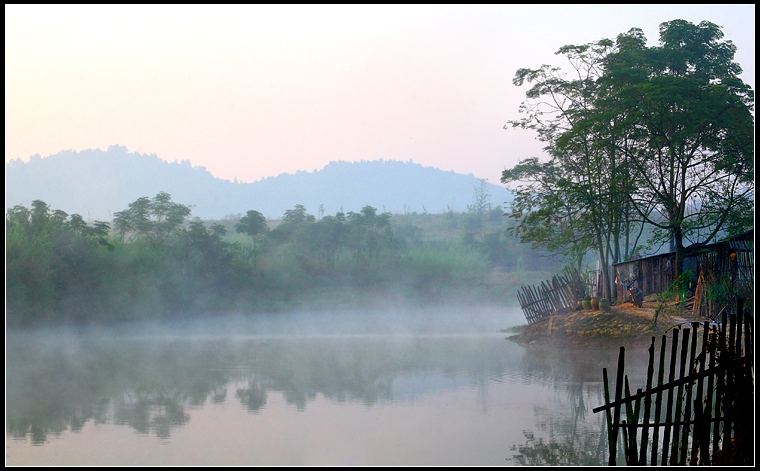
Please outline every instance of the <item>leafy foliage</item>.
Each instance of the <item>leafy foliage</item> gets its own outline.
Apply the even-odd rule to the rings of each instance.
[[[733,60],[736,46],[725,40],[719,26],[706,21],[696,25],[681,19],[660,24],[660,46],[647,47],[643,32],[635,27],[613,41],[606,39],[580,46],[565,46],[557,52],[569,61],[571,74],[546,65],[538,69],[518,69],[514,81],[515,85],[532,84],[520,109],[525,118],[508,123],[512,126],[537,131],[539,139],[547,143],[548,162],[530,158],[503,172],[502,183],[518,182],[517,194],[509,213],[518,223],[514,230],[526,242],[579,259],[592,250],[597,251],[604,268],[635,252],[645,223],[655,228],[650,244],[671,240],[676,253],[676,277],[683,271],[684,241],[705,245],[720,235],[741,233],[754,225],[749,209],[754,206],[754,92],[737,77],[741,70]],[[605,280],[605,294],[609,293],[609,280]]]
[[[81,216],[51,209],[47,203],[35,200],[30,209],[19,205],[6,213],[6,281],[8,326],[18,326],[45,323],[113,322],[130,319],[169,318],[229,310],[278,310],[304,302],[310,292],[326,298],[353,288],[352,299],[362,299],[358,293],[396,293],[413,298],[440,300],[488,295],[494,281],[493,270],[513,272],[528,269],[546,269],[553,262],[534,260],[537,255],[506,232],[506,221],[498,207],[483,213],[416,214],[394,215],[366,205],[361,211],[314,217],[301,204],[285,212],[280,222],[266,221],[258,210],[217,222],[189,219],[190,207],[175,202],[164,192],[152,199],[143,196],[115,215],[113,232],[105,221],[86,222]],[[469,220],[476,215],[480,218],[478,235],[473,235]],[[502,296],[506,287],[497,285],[494,296]]]

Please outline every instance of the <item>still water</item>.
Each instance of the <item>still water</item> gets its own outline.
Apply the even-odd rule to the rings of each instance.
[[[8,332],[6,342],[6,465],[477,465],[606,464],[607,448],[602,416],[590,410],[603,403],[602,368],[615,366],[617,351],[525,348],[510,341],[498,330],[525,322],[519,311],[507,313],[495,308],[453,308],[446,310],[408,310],[401,312],[306,313],[241,320],[219,319],[180,326],[125,327],[107,332]],[[627,365],[636,363],[635,355],[627,354]]]

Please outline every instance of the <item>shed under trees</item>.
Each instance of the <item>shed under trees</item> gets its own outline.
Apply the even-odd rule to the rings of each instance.
[[[699,298],[701,285],[703,298],[695,300],[695,310],[699,308],[699,302],[719,296],[718,290],[729,291],[723,294],[733,297],[738,296],[744,298],[750,306],[754,298],[754,229],[740,235],[721,242],[705,245],[693,245],[686,248],[684,270],[692,270],[691,290],[695,290],[695,297]],[[616,276],[620,283],[617,287],[618,299],[622,299],[625,285],[637,286],[645,295],[662,293],[669,289],[674,280],[674,272],[675,254],[671,252],[631,260],[613,265]],[[711,308],[706,310],[715,314]]]

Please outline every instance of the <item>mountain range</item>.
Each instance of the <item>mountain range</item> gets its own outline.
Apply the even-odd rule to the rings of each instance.
[[[32,200],[42,200],[55,209],[82,215],[86,219],[111,220],[113,213],[126,209],[130,203],[143,196],[152,197],[162,191],[169,193],[174,202],[192,206],[192,216],[204,219],[220,219],[229,215],[243,214],[252,209],[260,212],[270,219],[280,218],[286,210],[300,203],[311,214],[317,214],[321,207],[324,214],[334,214],[339,211],[359,211],[363,206],[370,205],[382,212],[401,213],[442,213],[450,210],[461,212],[474,202],[476,193],[487,194],[491,205],[501,205],[512,199],[512,193],[506,188],[489,183],[481,188],[481,180],[471,174],[465,175],[421,165],[410,161],[379,160],[355,162],[335,161],[314,172],[299,171],[293,174],[285,173],[250,183],[240,183],[214,177],[205,167],[191,165],[189,161],[167,162],[152,154],[131,153],[123,146],[111,146],[106,150],[63,151],[47,157],[33,156],[26,162],[17,159],[6,163],[6,210],[18,204],[29,207]]]

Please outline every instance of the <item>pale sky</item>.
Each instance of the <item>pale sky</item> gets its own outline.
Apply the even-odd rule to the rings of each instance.
[[[651,45],[657,44],[660,23],[677,19],[715,22],[738,48],[736,59],[743,69],[742,79],[754,89],[755,5],[381,6],[5,6],[5,161],[39,154],[44,157],[66,149],[81,150],[118,144],[140,153],[153,153],[166,161],[187,160],[221,178],[249,182],[284,173],[319,170],[331,161],[401,160],[477,176],[498,184],[502,169],[516,164],[519,159],[541,154],[541,145],[530,131],[502,129],[506,121],[519,118],[518,109],[527,87],[515,87],[511,82],[518,67],[536,68],[544,64],[567,67],[560,56],[553,55],[562,45],[586,43],[616,36],[634,27],[642,28]]]

